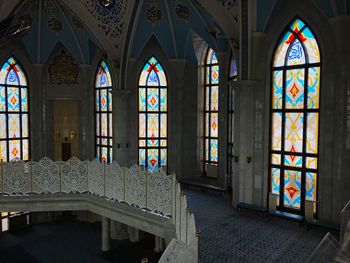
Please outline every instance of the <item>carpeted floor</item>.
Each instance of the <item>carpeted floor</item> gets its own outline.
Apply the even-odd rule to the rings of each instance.
[[[194,212],[197,227],[201,230],[201,241],[200,258],[202,263],[248,262],[252,262],[256,263],[261,262],[305,262],[310,254],[328,231],[322,228],[312,227],[309,231],[305,227],[299,228],[298,222],[294,222],[284,219],[274,218],[270,221],[267,217],[260,216],[255,213],[248,211],[237,212],[231,207],[229,202],[220,194],[197,190],[191,188],[185,190],[190,208]]]
[[[204,263],[247,262],[305,262],[312,251],[328,231],[324,229],[313,227],[309,230],[303,228],[299,228],[298,223],[276,218],[270,220],[251,212],[238,212],[233,209],[230,204],[222,195],[208,191],[203,191],[190,188],[185,190],[190,208],[194,212],[197,226],[201,230],[200,253],[200,261]],[[73,262],[95,263],[104,262],[118,262],[139,263],[143,257],[147,257],[150,262],[157,262],[160,256],[150,248],[125,241],[111,241],[111,251],[105,253],[101,252],[101,224],[91,224],[82,222],[72,221],[73,222],[55,223],[37,225],[15,232],[0,233],[0,262],[5,263],[9,262],[13,263],[22,262],[28,263],[39,262],[62,262],[66,263]]]

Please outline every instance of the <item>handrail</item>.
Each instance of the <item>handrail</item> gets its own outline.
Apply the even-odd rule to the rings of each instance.
[[[1,192],[0,196],[37,195],[46,195],[62,193],[68,194],[73,193],[89,193],[113,202],[121,202],[147,211],[157,215],[171,219],[177,238],[188,246],[194,248],[195,259],[198,257],[199,231],[196,230],[194,216],[187,205],[186,197],[181,191],[181,187],[174,174],[168,175],[161,170],[151,173],[143,167],[134,165],[129,168],[125,167],[120,167],[115,161],[110,164],[102,163],[97,160],[89,161],[82,161],[74,157],[65,162],[61,161],[55,162],[45,156],[38,162],[30,161],[26,162],[16,159],[8,163],[0,162],[0,186]]]

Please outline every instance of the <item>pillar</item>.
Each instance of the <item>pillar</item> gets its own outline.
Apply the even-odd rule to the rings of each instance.
[[[108,251],[110,248],[110,223],[108,218],[102,216],[102,239],[101,250],[104,251]]]

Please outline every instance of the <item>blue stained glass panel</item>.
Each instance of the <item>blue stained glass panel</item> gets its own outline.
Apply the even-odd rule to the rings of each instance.
[[[28,92],[27,88],[21,88],[21,100],[22,112],[28,112]]]
[[[145,156],[146,150],[144,149],[139,149],[139,164],[143,166],[146,166],[146,154]]]
[[[152,69],[148,76],[147,82],[147,86],[159,86],[159,81],[158,76],[154,69]]]
[[[152,172],[158,170],[159,166],[159,162],[158,149],[148,149],[148,156],[147,154],[148,162],[148,169]]]
[[[160,160],[161,166],[166,166],[167,164],[167,150],[165,149],[161,149],[161,158]]]
[[[7,77],[6,84],[11,85],[16,85],[16,86],[20,84],[19,81],[19,79],[16,71],[14,67],[13,68],[12,67],[8,73]]]

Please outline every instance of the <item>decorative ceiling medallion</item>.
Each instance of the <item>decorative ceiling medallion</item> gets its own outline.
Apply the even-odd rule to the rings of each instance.
[[[104,6],[108,7],[113,1],[114,0],[103,0],[103,2]]]
[[[53,17],[48,20],[48,27],[55,32],[61,32],[63,30],[63,26],[61,22],[57,19]]]
[[[154,24],[158,23],[161,19],[162,17],[162,13],[160,9],[156,6],[151,7],[148,11],[147,9],[146,15],[147,19]]]
[[[191,15],[190,11],[188,7],[180,3],[176,5],[175,11],[178,18],[183,20],[187,20],[189,19]]]
[[[73,57],[70,55],[65,52],[67,51],[62,50],[60,54],[54,57],[53,62],[49,67],[48,69],[50,78],[50,83],[55,84],[70,84],[77,83],[78,74],[79,70],[78,66],[75,62]]]

